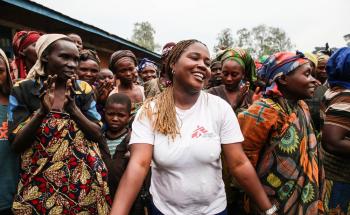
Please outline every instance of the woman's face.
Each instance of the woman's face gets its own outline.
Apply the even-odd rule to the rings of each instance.
[[[156,78],[156,72],[157,72],[155,68],[150,66],[148,66],[144,68],[139,74],[141,78],[144,81],[142,82],[146,82],[148,81]]]
[[[0,89],[2,94],[6,93],[8,92],[5,92],[8,87],[9,82],[8,84],[7,74],[7,70],[6,65],[4,60],[0,57],[0,85],[1,89]]]
[[[97,78],[97,80],[99,84],[105,83],[109,83],[113,84],[114,82],[114,76],[112,72],[108,69],[103,69],[98,73]]]
[[[65,40],[59,40],[51,44],[50,51],[47,55],[43,57],[43,60],[46,65],[45,72],[49,75],[53,75],[57,74],[58,79],[65,80],[71,78],[75,75],[79,60],[79,53],[77,48],[73,42]]]
[[[73,41],[77,47],[80,52],[83,48],[83,45],[82,40],[80,36],[75,34],[71,34],[67,36],[72,40],[73,40]]]
[[[116,61],[113,68],[114,68],[114,74],[116,74],[116,78],[119,79],[120,79],[121,83],[128,84],[132,84],[133,82],[133,77],[134,77],[133,73],[136,72],[136,69],[134,61],[128,57],[124,57]]]
[[[240,64],[233,60],[225,60],[222,67],[222,80],[226,88],[226,89],[233,90],[237,89],[239,85],[239,84],[244,77],[244,70],[242,66]]]
[[[195,93],[203,89],[205,83],[210,77],[210,57],[209,52],[206,46],[202,44],[197,42],[187,47],[176,62],[172,65],[172,69],[174,73],[173,76],[174,85],[176,84],[182,87],[191,92],[189,93]]]
[[[37,54],[35,50],[35,48],[36,42],[35,42],[31,44],[24,49],[23,50],[20,54],[25,59],[32,65],[34,65],[36,63],[37,59]],[[28,72],[30,69],[31,68],[27,68]]]
[[[317,85],[317,81],[311,74],[312,69],[309,63],[307,63],[299,67],[294,71],[286,76],[285,77],[285,81],[283,85],[284,85],[286,93],[288,93],[291,98],[298,100],[303,99],[307,99],[311,98],[314,94],[315,88]]]
[[[79,79],[85,81],[91,85],[94,84],[97,78],[100,68],[97,62],[93,60],[89,59],[88,60],[79,62],[79,66],[77,72]]]
[[[324,83],[327,79],[326,67],[327,61],[325,60],[323,60],[318,62],[318,66],[317,66],[315,74],[317,79],[322,83]]]

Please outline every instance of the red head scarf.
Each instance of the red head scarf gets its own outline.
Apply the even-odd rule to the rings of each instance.
[[[24,62],[24,60],[20,54],[19,53],[21,52],[30,45],[38,40],[42,33],[41,33],[34,31],[19,31],[14,35],[12,43],[13,48],[15,56],[15,61],[19,74],[18,78],[23,79],[26,77],[27,73]]]

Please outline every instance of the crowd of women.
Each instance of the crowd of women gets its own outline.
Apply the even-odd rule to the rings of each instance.
[[[315,54],[285,51],[255,59],[245,50],[238,47],[225,49],[211,57],[205,44],[197,40],[186,40],[164,44],[160,65],[146,58],[139,60],[131,50],[118,50],[111,55],[108,68],[101,68],[101,62],[96,51],[84,48],[82,39],[76,34],[45,34],[33,31],[18,31],[13,38],[14,59],[10,59],[0,48],[0,214],[34,214],[193,215],[262,214],[314,215],[319,214],[350,214],[350,48],[340,48],[333,53],[324,50]]]

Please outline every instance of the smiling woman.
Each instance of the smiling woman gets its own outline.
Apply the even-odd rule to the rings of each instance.
[[[244,153],[240,143],[243,139],[236,117],[231,107],[223,100],[216,96],[206,93],[202,90],[206,82],[210,77],[210,56],[206,45],[196,40],[186,40],[178,42],[168,56],[165,69],[173,84],[156,96],[147,100],[137,114],[133,126],[131,138],[131,156],[127,169],[122,178],[116,195],[112,210],[112,215],[127,214],[139,190],[153,160],[150,191],[152,195],[151,215],[174,214],[214,214],[227,215],[226,198],[224,186],[221,176],[221,165],[220,154],[222,149],[228,161],[231,173],[236,176],[244,189],[255,199],[262,210],[271,209],[271,204],[267,198],[253,168]]]
[[[9,111],[9,139],[12,143],[12,149],[21,154],[21,170],[20,180],[13,205],[13,213],[18,214],[46,214],[50,213],[61,214],[87,212],[95,214],[108,214],[110,200],[106,177],[107,173],[96,142],[100,142],[101,134],[99,125],[101,117],[96,110],[91,86],[85,82],[75,80],[74,73],[78,65],[79,54],[77,48],[71,40],[64,35],[56,34],[48,34],[43,36],[37,41],[36,50],[38,59],[30,72],[30,79],[19,82],[14,86],[10,96]]]

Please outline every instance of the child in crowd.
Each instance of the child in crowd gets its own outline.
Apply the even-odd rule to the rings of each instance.
[[[118,186],[120,180],[126,168],[129,158],[128,144],[130,139],[131,130],[128,125],[131,114],[131,100],[127,95],[119,93],[110,95],[106,102],[104,110],[104,119],[105,123],[104,134],[104,140],[101,144],[101,152],[105,163],[108,169],[108,183],[110,190],[111,196],[114,196]],[[143,205],[139,197],[135,202],[131,214],[135,214],[139,215],[144,213]]]

